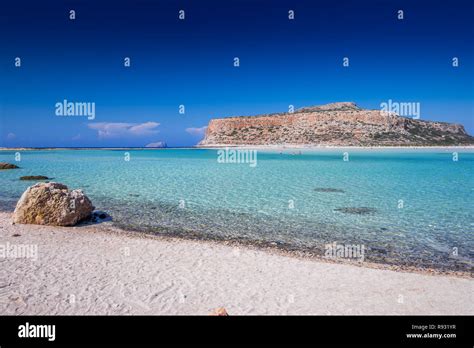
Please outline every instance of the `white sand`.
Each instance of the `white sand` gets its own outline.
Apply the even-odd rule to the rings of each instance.
[[[32,244],[37,246],[37,258],[0,258],[0,314],[207,314],[216,307],[224,306],[231,315],[244,314],[468,314],[474,314],[474,280],[446,276],[399,272],[301,259],[264,251],[235,247],[214,243],[175,239],[134,237],[109,231],[106,224],[85,227],[69,228],[10,224],[10,214],[0,213],[0,245]],[[13,237],[16,232],[22,236]]]

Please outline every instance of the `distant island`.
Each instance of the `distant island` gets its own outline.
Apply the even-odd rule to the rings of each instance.
[[[319,106],[305,107],[292,112],[260,115],[211,119],[204,138],[197,146],[202,147],[252,145],[302,145],[325,146],[465,146],[474,145],[474,138],[467,133],[461,124],[438,122],[402,117],[393,113],[384,114],[379,110],[371,110],[359,108],[354,102],[339,102]]]

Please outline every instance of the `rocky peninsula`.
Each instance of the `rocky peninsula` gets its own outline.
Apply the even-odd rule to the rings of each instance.
[[[474,145],[474,138],[467,133],[462,124],[454,124],[403,117],[393,113],[385,113],[380,110],[374,110],[362,109],[352,102],[341,102],[318,106],[306,107],[296,110],[292,113],[281,113],[251,116],[217,118],[210,121],[204,138],[197,146],[202,147],[254,145],[311,146],[469,146]]]

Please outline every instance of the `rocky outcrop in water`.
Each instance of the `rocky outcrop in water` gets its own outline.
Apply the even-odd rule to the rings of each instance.
[[[80,190],[74,190],[70,191],[67,186],[59,183],[38,183],[28,188],[22,195],[16,206],[13,216],[13,223],[64,226],[71,226],[90,217],[94,208],[88,197]]]
[[[13,164],[8,163],[4,162],[0,162],[0,170],[11,169],[18,169],[19,167]]]
[[[37,175],[33,175],[35,176],[24,176],[20,177],[20,180],[24,181],[35,180],[47,180],[51,179],[45,176]]]
[[[318,145],[341,146],[438,146],[461,145],[474,145],[474,137],[468,135],[462,125],[408,118],[399,116],[393,113],[384,114],[379,110],[373,110],[361,109],[353,102],[344,102],[303,108],[291,113],[282,113],[265,115],[221,118],[210,120],[205,137],[197,146],[204,147],[238,145]]]

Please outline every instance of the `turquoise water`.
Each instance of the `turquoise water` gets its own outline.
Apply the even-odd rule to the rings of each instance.
[[[325,244],[335,242],[342,244],[361,244],[368,248],[364,258],[369,261],[456,270],[471,270],[474,257],[474,153],[459,152],[459,161],[452,161],[452,152],[387,151],[359,152],[350,150],[349,161],[343,161],[342,150],[314,152],[306,151],[299,155],[284,153],[259,151],[255,168],[248,164],[218,163],[217,150],[185,149],[160,150],[80,150],[22,151],[20,162],[14,162],[14,152],[0,152],[0,160],[18,164],[22,169],[0,171],[0,206],[5,210],[11,210],[23,191],[32,183],[17,180],[22,175],[45,175],[72,188],[82,188],[92,200],[97,209],[108,212],[116,225],[129,229],[189,237],[236,240],[275,245],[288,249],[307,250],[322,256]],[[351,208],[371,208],[365,213]],[[125,160],[124,152],[130,152],[130,161]],[[453,248],[457,248],[458,255],[453,255]]]

